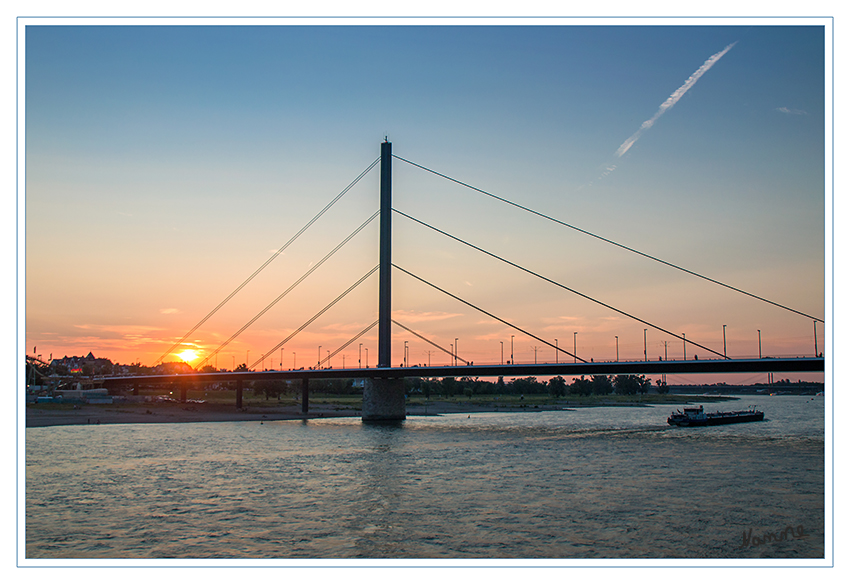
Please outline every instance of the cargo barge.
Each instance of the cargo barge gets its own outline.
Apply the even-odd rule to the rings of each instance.
[[[764,420],[764,413],[757,410],[752,406],[748,410],[728,412],[705,413],[702,406],[696,407],[686,407],[681,411],[672,412],[667,421],[669,425],[684,426],[708,426],[759,421]]]

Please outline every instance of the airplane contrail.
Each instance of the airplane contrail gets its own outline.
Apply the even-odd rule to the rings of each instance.
[[[672,94],[659,108],[653,117],[642,123],[639,129],[618,148],[615,154],[618,158],[625,154],[644,132],[653,126],[657,119],[676,104],[681,98],[699,79],[708,70],[738,42],[736,41],[726,47],[721,51],[713,55],[705,61],[703,65],[687,79],[685,83]]]

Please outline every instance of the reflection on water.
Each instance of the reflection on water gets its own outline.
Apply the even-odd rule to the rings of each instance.
[[[824,471],[823,398],[772,397],[765,422],[701,429],[671,428],[664,423],[670,408],[599,408],[560,412],[502,413],[415,418],[393,425],[363,424],[355,419],[267,422],[59,427],[26,429],[26,553],[29,558],[639,558],[824,557]],[[802,525],[804,537],[761,543],[759,536]]]

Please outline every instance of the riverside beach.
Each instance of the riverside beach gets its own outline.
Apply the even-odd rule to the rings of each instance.
[[[293,400],[271,400],[255,399],[245,400],[243,408],[238,409],[231,403],[214,402],[194,403],[171,401],[131,402],[116,402],[112,404],[68,404],[50,403],[28,404],[26,408],[26,428],[62,425],[164,423],[176,423],[297,420],[336,417],[357,417],[361,415],[360,400],[347,396],[311,396],[309,413],[302,413],[300,403]],[[652,394],[641,396],[592,396],[557,399],[544,396],[498,396],[452,397],[441,399],[409,399],[406,408],[408,416],[482,413],[487,412],[518,412],[551,411],[588,407],[667,405],[675,406],[698,401],[702,402],[735,399],[727,396],[663,395]]]

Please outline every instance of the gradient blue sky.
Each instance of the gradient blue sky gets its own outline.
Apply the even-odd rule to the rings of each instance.
[[[32,26],[26,28],[26,344],[45,356],[93,353],[122,362],[153,362],[375,159],[386,134],[396,154],[530,208],[823,319],[825,270],[824,29],[819,26]],[[730,356],[757,356],[757,330],[761,329],[764,354],[805,355],[813,353],[813,322],[716,287],[533,217],[397,161],[394,165],[394,201],[396,208],[633,314],[721,351],[724,323]],[[536,281],[395,216],[395,263],[571,351],[575,332],[580,357],[614,359],[614,335],[620,336],[620,358],[643,358],[643,326]],[[374,170],[285,254],[189,340],[201,352],[212,350],[377,209],[378,174]],[[378,262],[375,223],[219,355],[220,368],[258,358]],[[480,363],[498,361],[513,332],[395,272],[395,318],[446,346],[458,336],[461,356]],[[377,317],[375,277],[285,348],[284,365],[313,366],[320,346],[332,350]],[[620,158],[614,153],[706,60],[732,43],[737,43]],[[401,362],[403,341],[410,343],[412,362],[427,362],[430,347],[395,329],[394,361]],[[681,342],[651,330],[648,354],[681,357]],[[538,342],[516,335],[516,361],[531,361]],[[364,338],[374,363],[376,334]],[[554,361],[554,352],[540,349],[537,359]],[[348,365],[357,360],[357,346],[346,351]],[[818,347],[823,350],[823,325],[818,324]]]

